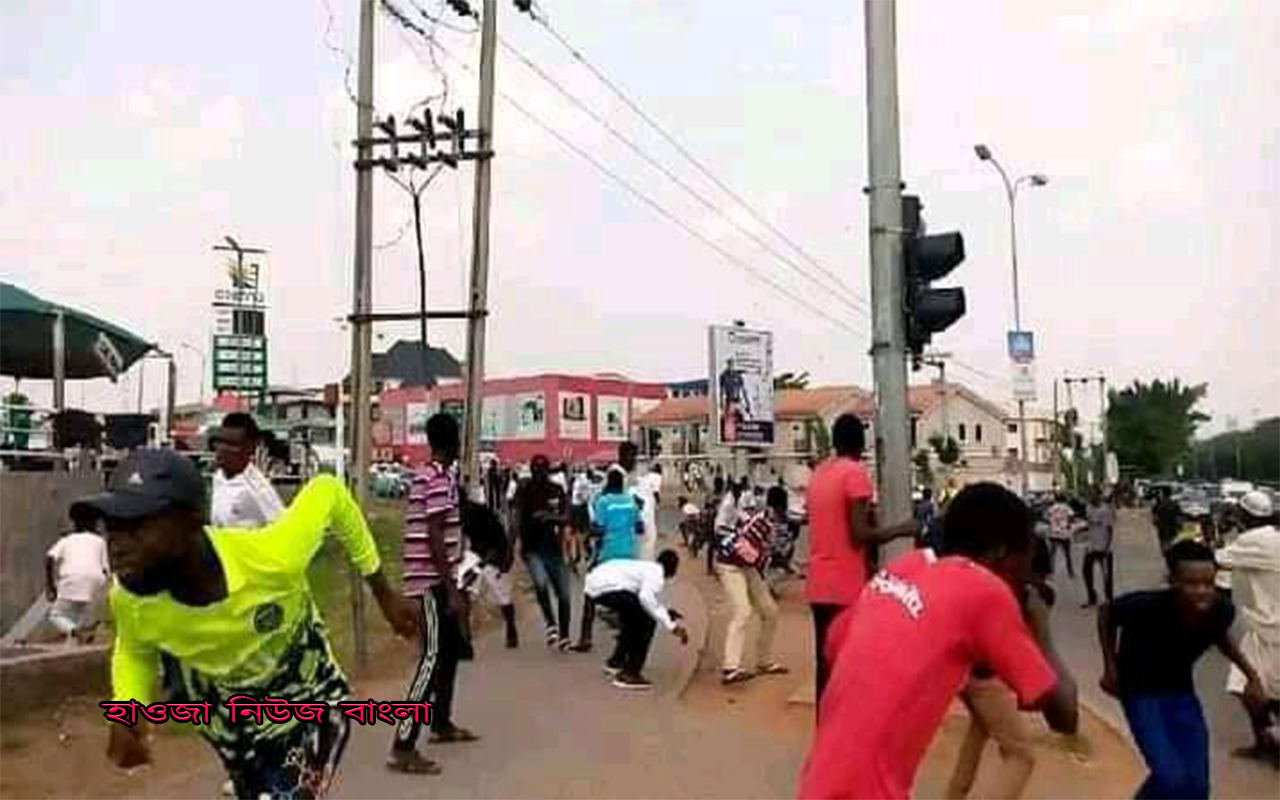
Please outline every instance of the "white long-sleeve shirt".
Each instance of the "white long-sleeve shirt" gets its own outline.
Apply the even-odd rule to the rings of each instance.
[[[1258,636],[1274,647],[1280,645],[1280,530],[1272,526],[1262,526],[1243,533],[1228,546],[1217,551],[1218,564],[1230,570],[1235,604],[1247,621],[1251,632],[1256,631]]]
[[[211,522],[214,527],[231,528],[262,528],[274,522],[284,513],[284,506],[278,494],[270,482],[254,464],[250,464],[240,474],[228,479],[220,469],[214,476],[211,509]]]
[[[669,631],[675,630],[675,623],[666,607],[659,601],[658,595],[666,584],[662,566],[656,562],[627,559],[617,559],[604,562],[590,571],[584,580],[584,594],[593,599],[611,592],[623,591],[636,594],[641,604],[649,615]]]

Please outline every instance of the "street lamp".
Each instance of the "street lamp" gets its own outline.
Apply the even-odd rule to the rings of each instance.
[[[1009,205],[1010,219],[1010,237],[1015,330],[1021,331],[1019,279],[1017,256],[1016,214],[1016,201],[1018,189],[1022,186],[1043,187],[1048,183],[1048,178],[1042,174],[1033,174],[1021,176],[1011,181],[1007,173],[986,145],[978,144],[973,149],[980,160],[990,163],[999,173],[1005,188]],[[1025,401],[1018,399],[1018,409],[1020,448],[1020,465],[1022,494],[1025,498],[1029,491],[1028,458],[1025,407]]]
[[[180,346],[197,354],[200,358],[201,368],[199,375],[199,384],[198,393],[200,406],[203,408],[205,404],[205,378],[207,367],[206,355],[205,351],[186,342],[180,342]]]

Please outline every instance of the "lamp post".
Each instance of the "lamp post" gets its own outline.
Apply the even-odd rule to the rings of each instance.
[[[986,145],[979,144],[973,149],[980,160],[990,163],[998,172],[1004,185],[1009,205],[1010,221],[1010,239],[1015,330],[1021,331],[1019,279],[1017,255],[1016,215],[1016,201],[1018,189],[1022,186],[1042,187],[1048,183],[1048,178],[1040,173],[1021,176],[1011,181],[1007,173]],[[1021,491],[1024,498],[1029,494],[1028,457],[1025,406],[1025,401],[1020,398],[1017,402],[1020,445],[1019,450],[1020,455]]]
[[[206,355],[205,351],[186,342],[180,342],[180,346],[197,354],[200,358],[201,368],[199,375],[199,384],[198,388],[199,402],[202,410],[205,404],[205,378],[207,367]]]

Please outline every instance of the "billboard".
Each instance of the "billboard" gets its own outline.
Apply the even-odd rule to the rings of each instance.
[[[427,431],[427,422],[432,414],[432,410],[429,404],[420,402],[406,403],[405,410],[405,444],[412,446],[423,446],[428,444]]]
[[[597,437],[599,441],[626,441],[629,437],[628,431],[629,427],[628,402],[627,397],[600,395],[597,399]]]
[[[735,326],[710,326],[709,331],[710,388],[713,442],[728,446],[771,446],[774,441],[774,414],[772,336],[770,332]]]
[[[266,296],[261,280],[263,252],[254,250],[239,254],[224,264],[229,286],[216,289],[211,305],[214,313],[212,352],[212,383],[215,393],[229,390],[241,395],[263,395],[269,384],[265,320]]]
[[[560,438],[564,439],[591,440],[591,427],[589,414],[590,404],[590,395],[577,392],[559,392],[559,424]]]
[[[521,439],[540,439],[545,436],[546,424],[546,413],[545,394],[540,392],[515,395],[516,419],[514,438]]]

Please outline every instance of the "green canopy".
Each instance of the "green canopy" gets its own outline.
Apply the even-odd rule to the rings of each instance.
[[[100,377],[114,377],[113,372],[122,372],[153,348],[152,344],[124,329],[87,313],[44,300],[12,284],[0,282],[0,374],[23,379],[54,379],[54,327],[60,311],[64,325],[65,377],[69,379],[88,379]]]

